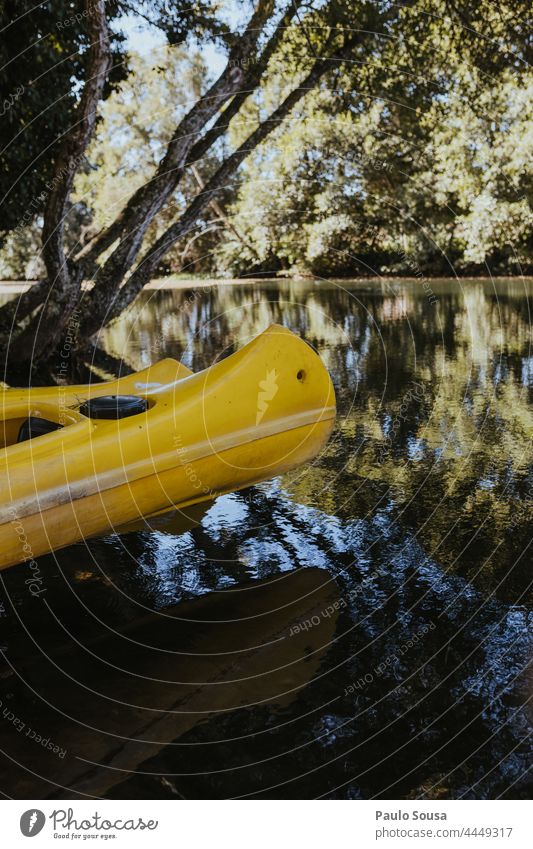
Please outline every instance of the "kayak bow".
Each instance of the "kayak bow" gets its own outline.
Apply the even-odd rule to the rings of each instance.
[[[0,473],[6,485],[0,501],[0,569],[96,535],[101,535],[140,518],[200,502],[272,477],[312,459],[326,442],[335,422],[335,396],[329,374],[318,356],[307,344],[285,328],[274,324],[240,350],[196,375],[175,360],[167,359],[137,373],[109,383],[23,390],[14,388],[1,391]]]

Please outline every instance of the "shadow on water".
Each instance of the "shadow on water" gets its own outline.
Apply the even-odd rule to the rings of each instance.
[[[150,764],[159,751],[211,716],[223,716],[245,706],[267,705],[271,715],[296,699],[300,690],[317,674],[323,654],[327,651],[335,631],[337,591],[335,583],[325,570],[309,569],[289,572],[283,579],[249,582],[164,609],[164,615],[151,613],[106,634],[62,647],[49,648],[48,641],[59,623],[50,609],[47,634],[32,657],[19,658],[16,675],[9,667],[3,674],[11,689],[7,715],[1,727],[0,744],[11,761],[10,780],[11,793],[22,798],[101,796],[120,784],[126,774],[140,767],[143,773],[151,774]],[[310,633],[299,628],[299,622],[317,619],[317,627]],[[27,699],[30,693],[39,693],[38,705]],[[24,721],[17,712],[24,702]],[[175,748],[183,757],[183,748],[178,741]]]
[[[334,378],[339,410],[337,428],[329,445],[313,464],[251,490],[223,497],[186,519],[172,515],[39,559],[44,595],[30,598],[24,564],[4,572],[0,640],[3,650],[1,747],[24,764],[40,757],[43,778],[96,796],[213,798],[236,796],[371,798],[523,798],[531,794],[531,575],[533,388],[530,312],[531,287],[517,281],[432,281],[433,304],[417,282],[342,284],[291,281],[145,293],[128,315],[104,334],[106,350],[138,368],[169,355],[197,370],[226,355],[276,320],[294,329],[319,351]],[[259,587],[271,615],[208,630],[181,621],[196,609],[203,618],[240,619],[248,613],[240,587]],[[11,795],[61,792],[4,759],[2,786]],[[217,653],[245,649],[238,677],[256,676],[243,695],[231,669]],[[70,753],[62,758],[16,729],[11,714]],[[157,655],[158,640],[173,650],[200,645],[207,658]],[[283,651],[270,642],[292,630],[289,648],[295,662],[287,679]],[[294,681],[290,700],[277,700],[279,677]],[[130,654],[125,634],[153,646]],[[137,707],[108,709],[107,696]],[[132,672],[168,682],[141,685]],[[146,711],[154,707],[172,713],[147,720]],[[102,729],[104,733],[79,732],[79,722]],[[119,727],[123,736],[150,742],[116,742]],[[98,661],[75,643],[97,648]],[[180,699],[186,706],[178,719],[172,711]],[[82,695],[88,682],[98,693],[92,698]],[[306,582],[318,593],[317,599],[307,599]],[[111,676],[107,661],[126,671]],[[203,682],[192,696],[187,681]],[[74,687],[64,672],[74,672],[79,683]],[[89,769],[87,761],[102,762],[106,768]],[[254,636],[259,654],[248,651]],[[283,613],[293,599],[295,611]]]

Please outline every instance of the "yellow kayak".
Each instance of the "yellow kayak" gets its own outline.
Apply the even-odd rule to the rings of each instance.
[[[321,360],[307,344],[284,327],[273,325],[240,350],[196,375],[175,360],[166,359],[141,372],[108,383],[22,390],[13,388],[0,391],[0,476],[4,484],[0,502],[0,569],[35,557],[92,536],[104,534],[144,517],[201,502],[275,476],[313,458],[329,438],[335,420],[335,396],[330,377]]]

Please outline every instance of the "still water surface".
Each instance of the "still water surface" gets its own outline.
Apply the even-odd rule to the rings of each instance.
[[[309,655],[308,674],[291,673],[291,661],[280,655],[276,668],[286,670],[267,693],[262,680],[242,693],[236,684],[217,703],[212,686],[194,721],[160,730],[160,745],[127,762],[128,771],[97,793],[117,797],[220,798],[240,796],[290,798],[522,798],[531,795],[531,662],[533,359],[530,309],[533,286],[516,281],[432,281],[430,298],[418,282],[359,283],[273,282],[145,293],[128,316],[104,333],[105,350],[137,369],[169,355],[198,370],[227,355],[275,321],[292,328],[317,350],[331,372],[337,395],[339,421],[330,443],[312,464],[242,493],[221,497],[185,525],[179,517],[168,517],[125,534],[81,544],[38,561],[48,590],[46,607],[28,598],[23,565],[5,572],[1,638],[8,664],[30,668],[40,645],[51,656],[68,657],[73,640],[100,640],[107,626],[130,629],[153,611],[186,611],[191,599],[204,599],[208,617],[217,592],[265,580],[270,611],[290,603],[291,576],[304,569],[323,595],[311,612],[319,622],[306,630],[301,649]],[[39,714],[39,674],[29,689],[6,678],[20,715]],[[246,595],[233,612],[247,649],[269,638],[247,614]],[[253,680],[257,662],[251,653],[242,659],[241,679]],[[66,677],[51,697],[70,715],[75,709],[60,700],[72,683]],[[88,697],[78,721],[101,716]],[[171,655],[165,680],[179,678],[180,663]],[[217,629],[204,646],[204,652],[217,651]]]

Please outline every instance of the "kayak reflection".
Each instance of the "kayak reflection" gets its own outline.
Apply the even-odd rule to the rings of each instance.
[[[295,700],[304,686],[316,677],[335,634],[340,605],[337,585],[324,569],[301,569],[267,580],[250,582],[152,613],[115,631],[108,630],[95,640],[51,652],[41,645],[38,657],[4,673],[3,721],[0,727],[0,744],[9,773],[3,780],[13,798],[27,798],[103,796],[170,743],[179,747],[180,736],[214,715],[268,704],[271,714]]]

